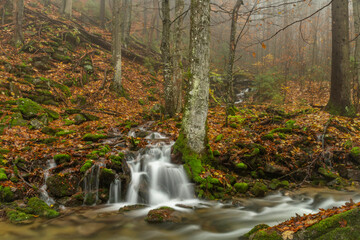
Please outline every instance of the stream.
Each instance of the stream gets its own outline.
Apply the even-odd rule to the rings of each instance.
[[[108,204],[96,206],[86,206],[61,209],[61,216],[52,220],[37,219],[34,223],[27,225],[13,225],[6,222],[0,222],[0,239],[46,240],[57,239],[92,239],[96,240],[111,239],[117,240],[138,239],[202,239],[206,240],[227,239],[237,239],[258,224],[263,223],[270,225],[275,225],[294,216],[318,212],[319,208],[329,208],[342,205],[349,200],[360,201],[360,192],[341,192],[318,188],[304,188],[295,192],[285,191],[275,193],[264,198],[252,199],[238,199],[235,204],[199,200],[194,197],[193,185],[190,183],[182,166],[171,163],[170,158],[171,147],[173,143],[164,136],[157,133],[151,133],[148,137],[148,146],[135,154],[127,160],[132,175],[132,179],[125,197],[121,195],[121,185],[118,179],[110,186],[110,199]],[[148,211],[163,206],[167,206],[176,209],[181,223],[148,224],[145,220]],[[146,208],[119,213],[119,208],[140,203],[148,206]],[[49,205],[53,203],[46,194],[41,197],[47,201]],[[55,166],[50,162],[48,170]],[[131,136],[136,136],[136,132],[130,132]],[[47,186],[43,186],[44,192]]]

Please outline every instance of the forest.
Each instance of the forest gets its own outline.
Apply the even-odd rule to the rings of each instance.
[[[0,239],[8,240],[27,239],[200,239],[283,240],[360,239],[360,0],[9,0],[0,0]]]

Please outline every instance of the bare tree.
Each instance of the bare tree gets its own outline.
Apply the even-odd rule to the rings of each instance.
[[[17,47],[23,43],[24,39],[22,25],[23,21],[24,9],[24,0],[14,0],[13,3],[13,16],[15,29],[14,30],[14,42]]]
[[[326,108],[333,114],[346,115],[352,115],[354,109],[351,100],[351,92],[349,70],[350,70],[349,47],[349,25],[348,0],[332,0],[332,58],[331,83],[330,98]]]
[[[71,18],[72,14],[72,0],[62,0],[62,5],[61,3],[60,10],[59,8],[61,14],[68,18]]]
[[[106,4],[105,0],[100,0],[100,26],[101,28],[105,28],[106,16]]]
[[[121,39],[121,0],[114,0],[113,13],[113,33],[112,37],[113,41],[113,58],[115,71],[113,83],[114,88],[117,92],[122,90],[122,70],[121,66],[122,62],[121,51],[121,44],[122,46]]]
[[[130,0],[123,0],[122,13],[122,42],[125,48],[128,44],[129,43],[131,27],[132,19],[131,21],[132,15],[132,1]]]

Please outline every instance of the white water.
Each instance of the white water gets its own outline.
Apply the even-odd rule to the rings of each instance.
[[[88,200],[88,198],[92,198],[94,197],[93,195],[95,194],[95,200],[94,204],[98,203],[99,197],[99,180],[101,169],[101,167],[105,167],[105,164],[100,162],[101,163],[95,163],[87,173],[84,179],[84,205]]]
[[[115,179],[113,183],[111,183],[109,191],[109,202],[107,203],[117,203],[121,202],[121,180],[117,179]]]
[[[127,161],[131,171],[132,180],[129,186],[126,198],[126,202],[131,204],[142,203],[153,205],[155,205],[168,202],[172,200],[179,200],[192,199],[194,195],[193,187],[188,180],[182,165],[172,164],[170,160],[171,148],[173,143],[168,144],[161,142],[154,144],[149,144],[145,151],[137,154],[134,158]],[[161,139],[166,139],[166,137],[158,133],[151,133],[146,139],[156,140]]]
[[[54,159],[51,159],[47,161],[47,167],[44,171],[44,186],[43,184],[40,188],[40,199],[43,200],[46,204],[50,206],[55,204],[55,203],[54,199],[50,197],[47,191],[47,187],[46,182],[48,178],[50,175],[50,170],[56,167],[56,163],[55,163]]]

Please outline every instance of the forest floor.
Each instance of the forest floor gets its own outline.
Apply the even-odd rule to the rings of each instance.
[[[181,115],[166,120],[161,112],[163,79],[160,72],[156,72],[156,63],[148,63],[126,57],[122,60],[124,93],[120,96],[111,90],[111,79],[113,75],[110,52],[95,44],[78,29],[81,29],[110,43],[110,33],[87,23],[62,19],[53,8],[45,9],[46,16],[38,10],[43,8],[40,3],[26,0],[25,43],[19,50],[12,45],[12,23],[9,15],[8,23],[0,27],[0,134],[0,200],[7,201],[37,196],[44,181],[44,170],[49,159],[56,157],[58,166],[52,171],[61,184],[69,184],[71,191],[55,197],[70,197],[69,205],[73,204],[81,192],[73,183],[83,178],[88,166],[102,160],[108,169],[114,169],[119,156],[119,152],[138,149],[146,145],[145,139],[127,136],[130,129],[150,122],[147,131],[159,131],[176,141],[181,125]],[[208,117],[208,136],[213,158],[204,164],[204,170],[200,176],[204,181],[197,188],[198,197],[223,200],[244,197],[263,196],[269,191],[281,188],[295,188],[305,184],[350,190],[360,184],[360,118],[337,117],[303,102],[313,102],[314,94],[301,94],[299,86],[291,82],[286,104],[276,105],[245,102],[237,106],[236,115],[230,117],[227,127],[224,107],[212,101]],[[132,50],[138,55],[142,54],[142,44],[137,42],[137,49]],[[325,105],[327,96],[321,96],[317,101],[320,105]],[[4,190],[10,188],[12,195]]]

